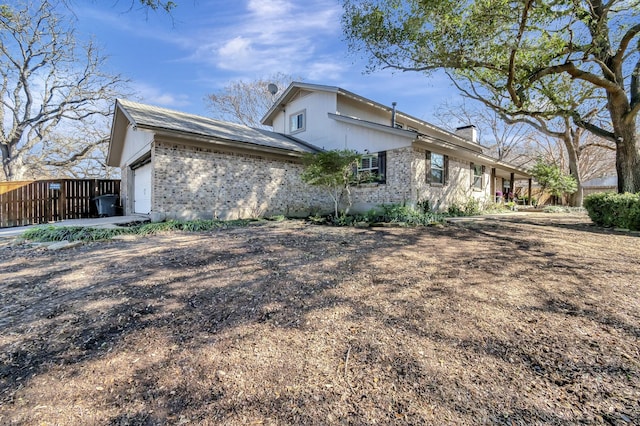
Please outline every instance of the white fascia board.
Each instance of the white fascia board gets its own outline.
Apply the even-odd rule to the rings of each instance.
[[[407,139],[414,140],[418,137],[418,133],[413,131],[395,128],[389,126],[371,122],[352,117],[332,113],[328,113],[328,117],[337,121],[355,125],[385,133],[391,134],[407,138]]]
[[[109,145],[106,160],[107,165],[114,167],[119,167],[124,145],[127,127],[135,122],[133,119],[123,107],[117,98],[111,127]]]

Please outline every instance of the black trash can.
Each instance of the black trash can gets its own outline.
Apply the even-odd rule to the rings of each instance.
[[[98,216],[101,217],[116,216],[117,204],[118,195],[114,194],[106,194],[94,198],[96,205]]]

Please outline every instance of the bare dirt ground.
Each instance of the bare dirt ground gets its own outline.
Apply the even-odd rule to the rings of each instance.
[[[442,228],[332,228],[291,221],[194,234],[174,233],[126,241],[100,242],[56,252],[22,246],[0,248],[0,424],[32,425],[333,424],[616,424],[640,424],[640,237],[636,234],[599,230],[584,216],[538,214],[468,222]]]

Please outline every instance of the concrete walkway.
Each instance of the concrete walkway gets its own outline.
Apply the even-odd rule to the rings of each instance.
[[[46,224],[34,225],[18,227],[4,228],[0,228],[0,238],[11,238],[19,236],[28,229],[38,226],[76,226],[100,228],[111,228],[115,227],[119,224],[136,223],[143,223],[151,221],[147,215],[132,215],[130,216],[118,216],[98,218],[65,220]]]

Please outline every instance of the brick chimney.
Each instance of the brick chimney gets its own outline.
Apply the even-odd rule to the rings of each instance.
[[[466,125],[468,126],[459,127],[455,129],[455,134],[461,137],[474,143],[478,143],[477,129],[475,125]]]

